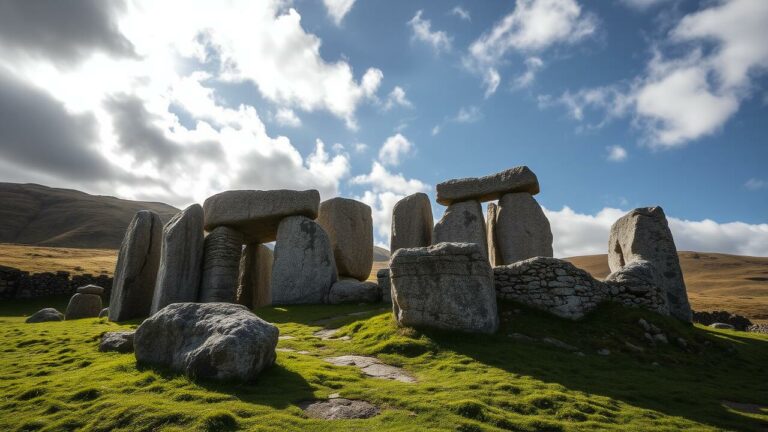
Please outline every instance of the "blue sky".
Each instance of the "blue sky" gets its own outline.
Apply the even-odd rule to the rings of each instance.
[[[528,165],[538,175],[542,191],[537,197],[554,227],[556,256],[604,252],[609,225],[624,212],[638,206],[662,205],[669,217],[679,248],[768,256],[768,84],[768,2],[757,0],[702,1],[654,0],[581,1],[575,0],[526,0],[493,2],[324,0],[241,2],[103,2],[84,0],[53,9],[26,7],[22,1],[2,5],[0,24],[0,106],[16,116],[0,128],[0,181],[34,182],[129,198],[159,200],[182,206],[227,189],[318,188],[325,199],[338,195],[358,198],[373,207],[377,242],[386,246],[390,209],[404,195],[422,190],[434,197],[434,185],[450,178],[485,175],[517,165]],[[443,206],[433,205],[435,218],[441,217]]]

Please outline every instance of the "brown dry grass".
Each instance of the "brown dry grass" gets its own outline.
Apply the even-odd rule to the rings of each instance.
[[[744,315],[757,322],[768,322],[768,258],[741,256],[714,253],[684,252],[679,253],[690,302],[695,310],[726,310]],[[567,258],[573,264],[588,271],[597,278],[604,278],[609,272],[606,254]]]
[[[51,247],[43,247],[0,243],[0,265],[17,268],[33,273],[67,271],[73,274],[82,274],[89,273],[94,275],[105,274],[111,276],[114,270],[117,257],[117,250],[103,249],[86,249]]]

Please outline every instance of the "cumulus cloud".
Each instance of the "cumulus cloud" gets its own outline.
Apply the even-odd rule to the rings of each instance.
[[[607,159],[613,162],[618,162],[625,161],[628,157],[628,153],[626,149],[621,146],[617,145],[612,145],[607,148],[608,152]]]
[[[384,105],[384,111],[389,110],[396,106],[400,106],[410,108],[413,106],[411,101],[407,98],[406,93],[400,86],[396,86],[389,94]]]
[[[461,19],[467,21],[471,21],[471,17],[469,12],[465,9],[460,6],[456,5],[451,11],[452,16],[456,16]]]
[[[478,121],[482,118],[482,114],[480,110],[477,106],[470,106],[468,107],[461,107],[456,115],[452,120],[458,123],[473,123]]]
[[[328,15],[337,26],[339,26],[344,18],[349,12],[353,6],[356,0],[323,0],[324,5],[326,9]]]
[[[412,152],[414,147],[412,143],[405,137],[402,134],[398,133],[395,135],[388,137],[382,146],[379,152],[379,160],[384,164],[394,166],[399,165],[402,157]]]
[[[514,83],[516,87],[521,88],[530,86],[534,82],[537,72],[542,69],[544,64],[540,57],[533,56],[526,59],[524,62],[526,68],[525,72],[516,78]]]
[[[275,120],[279,125],[293,127],[301,127],[301,120],[292,109],[283,107],[278,109],[274,116]]]
[[[412,31],[412,39],[425,43],[433,49],[435,53],[450,51],[452,40],[445,31],[433,31],[431,25],[431,21],[422,18],[423,11],[419,10],[407,24],[408,24]]]
[[[558,44],[574,44],[595,33],[597,26],[596,18],[591,14],[583,12],[581,6],[574,0],[518,0],[513,11],[501,19],[489,30],[484,33],[470,45],[468,53],[464,60],[464,65],[482,75],[486,88],[486,97],[494,93],[500,82],[500,74],[498,70],[510,52],[514,51],[526,53],[539,52]]]
[[[686,220],[668,216],[669,224],[678,250],[684,250],[704,252],[715,252],[755,256],[768,256],[768,224],[749,224],[741,222],[720,223],[707,219],[699,221]],[[544,209],[551,225],[554,238],[554,253],[556,257],[566,257],[607,253],[608,241],[611,225],[628,211],[614,208],[605,208],[592,215],[579,213],[566,206],[558,211]]]
[[[621,0],[621,4],[622,3],[631,8],[638,10],[645,10],[650,8],[650,7],[665,3],[669,3],[671,0]]]

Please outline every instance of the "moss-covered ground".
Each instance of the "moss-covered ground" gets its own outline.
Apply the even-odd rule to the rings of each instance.
[[[248,384],[195,382],[166,370],[138,367],[132,354],[100,353],[96,347],[102,332],[135,327],[139,322],[115,324],[100,318],[25,325],[24,317],[44,306],[64,307],[62,299],[25,302],[4,302],[0,307],[0,431],[135,431],[316,430],[320,431],[447,430],[469,431],[670,430],[768,430],[768,336],[687,326],[653,314],[616,306],[605,306],[577,324],[511,304],[502,305],[503,326],[497,335],[483,336],[398,329],[382,306],[309,306],[259,309],[256,314],[278,326],[283,337],[278,346],[296,351],[279,351],[276,364]],[[305,418],[298,402],[325,398],[334,393],[346,398],[366,400],[384,408],[379,416],[363,420],[319,420]],[[336,367],[322,360],[326,357],[346,354],[370,355],[405,369],[419,380],[412,384],[367,377],[354,367]],[[638,321],[641,317],[661,328],[671,341],[653,346],[646,341]],[[312,334],[324,327],[341,327],[336,336],[349,336],[350,340],[321,340]],[[575,353],[540,341],[549,336],[578,348]],[[534,338],[511,337],[514,332]],[[596,353],[608,348],[609,356]]]

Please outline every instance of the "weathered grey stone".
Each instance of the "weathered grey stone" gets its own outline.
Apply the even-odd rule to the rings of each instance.
[[[415,193],[404,198],[397,202],[393,209],[391,228],[390,247],[392,255],[398,249],[403,248],[426,247],[432,243],[433,218],[431,204],[428,196],[423,193]]]
[[[271,281],[272,267],[274,259],[272,250],[262,244],[249,244],[244,248],[240,263],[240,270],[238,284],[237,303],[244,305],[249,308],[257,308],[271,304]]]
[[[406,383],[413,383],[417,380],[404,370],[400,368],[383,363],[378,359],[374,357],[361,356],[357,355],[345,355],[343,356],[326,358],[325,361],[338,366],[353,366],[359,368],[365,374],[376,378],[400,381]]]
[[[64,314],[63,314],[54,308],[45,308],[36,312],[25,320],[25,323],[38,323],[42,322],[63,321],[64,319]]]
[[[502,260],[497,265],[509,264],[537,256],[553,257],[553,238],[549,222],[536,200],[529,193],[523,192],[521,193],[510,193],[503,195],[499,201],[497,213],[495,230],[496,248]]]
[[[472,200],[468,201],[459,202],[449,205],[440,221],[435,224],[433,231],[432,239],[435,244],[447,242],[458,243],[473,243],[478,245],[483,256],[487,259],[488,255],[487,237],[483,212],[480,202]]]
[[[91,285],[82,286],[77,288],[76,291],[77,293],[88,294],[102,295],[105,292],[104,288],[97,285],[89,284]]]
[[[159,261],[161,244],[162,223],[157,213],[145,210],[137,212],[127,229],[119,251],[110,299],[109,310],[109,321],[121,321],[148,316],[150,312]]]
[[[243,237],[240,232],[225,226],[221,226],[216,228],[206,236],[204,243],[203,266],[199,294],[199,301],[204,303],[215,302],[235,302],[237,293],[240,261],[242,251]]]
[[[437,202],[444,205],[449,205],[455,202],[468,200],[489,201],[499,199],[503,194],[518,192],[526,192],[532,195],[539,193],[539,184],[536,176],[527,166],[520,166],[480,178],[467,178],[450,180],[437,185]]]
[[[488,203],[486,219],[486,230],[489,262],[492,268],[498,265],[503,265],[503,259],[501,255],[500,250],[497,244],[498,242],[496,238],[496,220],[498,212],[498,207],[496,203]]]
[[[370,276],[373,262],[373,227],[371,210],[370,206],[355,200],[337,197],[325,201],[320,204],[317,221],[327,233],[330,239],[337,268],[338,274],[364,281]]]
[[[65,318],[68,320],[84,318],[94,318],[98,317],[102,308],[101,296],[94,294],[88,294],[76,293],[71,298],[65,312]]]
[[[662,207],[651,207],[634,209],[614,223],[610,233],[608,253],[609,267],[614,272],[637,260],[646,260],[653,264],[661,275],[662,289],[666,296],[670,314],[674,317],[685,322],[691,322],[692,314],[675,244],[664,213]]]
[[[261,319],[242,305],[223,303],[175,303],[165,307],[143,322],[135,332],[135,355],[138,363],[168,367],[194,378],[248,381],[254,378],[265,368],[273,364],[276,357],[275,348],[278,341],[279,331],[277,327]]]
[[[107,307],[105,308],[103,308],[99,314],[98,318],[102,318],[107,317],[108,319],[109,312],[109,308]]]
[[[391,291],[390,274],[389,268],[383,268],[377,271],[377,280],[382,297],[382,302],[387,303],[392,303]]]
[[[317,303],[324,303],[327,299],[331,285],[337,280],[337,272],[329,238],[321,226],[314,221],[304,216],[292,216],[284,219],[280,224],[275,248],[271,287],[272,291],[272,305],[288,304]]]
[[[354,400],[338,398],[332,398],[326,401],[319,401],[305,402],[300,405],[308,417],[330,420],[343,419],[364,419],[374,417],[379,413],[379,409],[370,403],[365,401]]]
[[[289,216],[300,215],[313,219],[317,218],[320,196],[317,190],[296,191],[292,190],[271,190],[267,191],[253,190],[236,190],[219,193],[206,199],[203,205],[205,216],[205,230],[210,231],[219,226],[227,226],[236,229],[244,234],[246,243],[269,243],[276,239],[278,226],[282,219]]]
[[[171,303],[197,301],[201,278],[204,237],[203,226],[203,211],[201,205],[193,204],[175,215],[163,228],[160,261],[151,310],[154,313]]]
[[[359,281],[355,279],[347,278],[341,278],[331,286],[329,293],[328,300],[328,304],[355,303],[378,303],[381,299],[381,293],[378,284],[374,282],[364,281]]]
[[[476,243],[441,243],[427,248],[400,249],[392,257],[390,268],[393,308],[397,322],[402,326],[424,327],[471,332],[493,333],[497,330],[499,321],[492,272],[487,260]]]
[[[108,352],[129,353],[134,351],[134,339],[135,331],[119,331],[117,332],[107,332],[103,334],[99,346],[99,351],[104,352]]]

